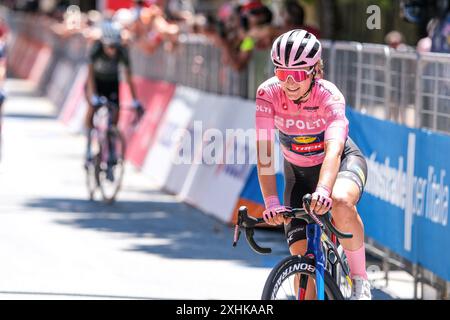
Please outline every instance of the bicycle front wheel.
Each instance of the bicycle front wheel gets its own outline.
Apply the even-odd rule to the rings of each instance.
[[[298,300],[299,295],[298,291],[300,279],[315,279],[315,267],[311,259],[300,256],[290,256],[281,261],[278,265],[273,268],[266,282],[262,296],[262,300]],[[328,272],[324,272],[325,300],[342,300],[344,299],[338,287],[331,276]]]
[[[125,143],[125,139],[117,128],[113,128],[109,134],[109,138],[114,144],[114,153],[117,161],[112,165],[107,163],[108,155],[109,151],[107,147],[102,149],[103,157],[104,159],[101,164],[101,169],[98,176],[99,184],[101,192],[104,202],[109,203],[114,202],[117,195],[120,190],[122,183],[124,172]]]

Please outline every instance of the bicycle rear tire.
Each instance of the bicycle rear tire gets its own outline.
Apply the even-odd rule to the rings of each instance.
[[[311,259],[301,256],[289,256],[281,261],[273,268],[266,281],[262,295],[262,300],[279,300],[276,298],[279,291],[283,286],[285,280],[290,281],[291,276],[304,274],[315,279],[315,266],[312,264]],[[324,277],[325,299],[330,300],[345,300],[337,285],[329,273],[325,271],[324,273]],[[296,295],[294,291],[293,296],[290,295],[287,300],[296,300]],[[292,285],[290,285],[291,289]]]

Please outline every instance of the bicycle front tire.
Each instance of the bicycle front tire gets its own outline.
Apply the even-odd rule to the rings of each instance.
[[[291,277],[297,275],[306,275],[315,279],[315,267],[312,263],[311,260],[302,256],[289,256],[280,262],[273,268],[266,281],[262,296],[262,300],[277,300],[282,298],[278,294],[282,288],[285,294],[285,299],[290,300],[297,300],[297,293],[293,291],[293,287],[291,283],[289,283],[289,288],[293,293],[288,295],[284,288],[284,283],[291,281]],[[324,274],[324,278],[325,298],[328,300],[345,300],[337,285],[329,273],[325,271]]]

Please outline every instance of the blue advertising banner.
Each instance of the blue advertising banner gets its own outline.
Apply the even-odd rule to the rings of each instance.
[[[445,280],[450,281],[450,228],[448,221],[449,187],[450,179],[447,174],[450,170],[449,152],[450,148],[450,136],[424,130],[410,128],[387,121],[379,120],[347,108],[347,117],[350,123],[350,135],[365,155],[368,165],[368,174],[366,188],[358,207],[361,216],[364,222],[366,235],[412,262],[419,264]]]

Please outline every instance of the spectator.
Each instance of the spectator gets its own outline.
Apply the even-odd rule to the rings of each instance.
[[[184,22],[190,21],[194,16],[194,10],[193,6],[192,1],[188,0],[167,0],[165,4],[164,10],[166,14],[169,21]]]
[[[431,36],[433,28],[435,27],[436,23],[436,19],[432,19],[428,22],[427,27],[427,37],[425,37],[419,40],[417,44],[416,50],[418,53],[422,53],[431,52],[432,42]]]
[[[283,25],[279,33],[281,34],[290,30],[297,29],[303,29],[313,34],[319,39],[320,34],[319,30],[311,26],[305,25],[304,21],[305,19],[305,15],[303,7],[297,1],[293,0],[288,0],[284,5],[281,14],[283,21]]]
[[[176,46],[179,30],[177,25],[168,23],[164,16],[163,12],[158,5],[153,5],[149,7],[142,9],[140,17],[133,30],[135,38],[139,47],[149,53],[153,53],[163,42],[165,39],[167,42],[166,49],[171,50]]]
[[[122,38],[125,44],[129,45],[133,40],[133,35],[132,30],[133,26],[136,22],[135,16],[131,9],[122,8],[117,11],[114,15],[113,20],[121,26],[122,34]]]
[[[436,21],[434,28],[432,28],[430,36],[432,40],[431,52],[450,53],[450,8],[447,1],[447,7],[443,8],[443,13]]]
[[[409,50],[407,46],[404,42],[404,37],[400,32],[393,30],[395,31],[390,31],[385,37],[385,42],[389,47],[400,51],[404,51]]]
[[[134,0],[133,3],[133,7],[129,9],[132,15],[134,20],[136,21],[140,18],[141,12],[146,6],[147,8],[146,1],[142,0]]]
[[[273,16],[271,10],[259,1],[249,1],[240,8],[240,17],[241,23],[236,35],[236,38],[231,41],[222,41],[221,46],[222,46],[225,60],[232,68],[238,71],[244,70],[247,66],[251,58],[254,49],[268,49],[270,46],[277,33],[275,29],[271,24]]]

